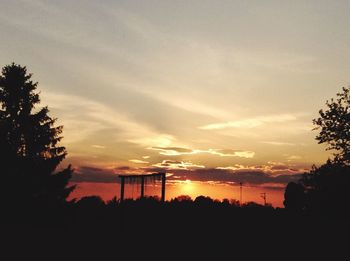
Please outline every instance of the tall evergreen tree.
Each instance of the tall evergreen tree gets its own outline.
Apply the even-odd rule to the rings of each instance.
[[[57,167],[67,154],[65,147],[59,146],[63,126],[55,126],[56,118],[51,118],[48,114],[48,107],[37,109],[35,106],[40,103],[39,93],[36,91],[38,83],[31,80],[32,74],[28,73],[26,68],[13,63],[2,68],[2,73],[0,79],[0,177],[4,182],[2,192],[2,200],[19,204],[44,204],[53,205],[63,203],[75,187],[67,185],[72,174],[71,166],[61,171],[54,173]]]

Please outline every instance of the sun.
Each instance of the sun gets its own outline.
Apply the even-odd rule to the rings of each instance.
[[[194,185],[191,180],[187,179],[186,180],[180,183],[181,187],[182,193],[187,195],[192,193],[194,189]]]

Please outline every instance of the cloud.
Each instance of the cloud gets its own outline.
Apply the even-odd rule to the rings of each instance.
[[[79,172],[100,172],[104,170],[102,168],[87,166],[81,166],[77,168],[76,167],[75,172],[81,173]]]
[[[253,158],[255,154],[255,152],[250,151],[232,150],[215,149],[211,149],[207,152],[216,155],[218,155],[224,157],[236,157],[249,158]]]
[[[154,164],[152,166],[157,168],[171,170],[180,169],[187,170],[197,168],[205,168],[205,166],[201,165],[194,164],[191,162],[180,161],[168,160],[164,160],[160,163]]]
[[[59,111],[61,116],[59,120],[64,126],[65,137],[64,142],[71,144],[72,143],[82,141],[87,139],[92,135],[100,131],[104,131],[114,129],[119,133],[113,137],[116,140],[127,141],[131,143],[135,143],[142,146],[169,146],[175,141],[175,137],[171,135],[159,132],[146,125],[141,124],[140,122],[134,121],[129,117],[119,111],[99,102],[84,97],[73,95],[69,95],[53,92],[45,92],[42,99],[44,104],[49,104],[51,109]],[[92,145],[93,147],[102,149],[103,146],[97,145]],[[72,113],[73,111],[77,113]]]
[[[121,171],[129,170],[133,169],[129,166],[120,166],[115,168],[114,169],[114,170],[118,171],[122,170]]]
[[[135,159],[131,159],[128,161],[138,164],[145,164],[149,163],[149,162],[141,160]]]
[[[268,162],[268,164],[262,165],[258,165],[246,166],[238,164],[236,164],[232,166],[221,167],[217,167],[216,169],[229,170],[236,172],[234,173],[251,171],[256,172],[262,172],[273,175],[288,175],[306,172],[308,169],[301,168],[297,168],[291,165],[286,164],[277,162]]]
[[[81,166],[75,168],[71,179],[72,182],[99,182],[112,183],[117,182],[118,178],[113,169],[106,169],[88,166]]]
[[[290,161],[302,159],[302,157],[298,155],[288,155],[287,158],[288,161]]]
[[[286,142],[270,141],[261,141],[261,143],[268,144],[268,145],[281,146],[294,146],[297,144]]]
[[[215,123],[202,126],[198,127],[199,129],[208,130],[214,130],[230,128],[254,128],[262,125],[268,123],[279,123],[296,120],[298,118],[294,115],[290,114],[282,114],[278,115],[264,116],[241,120],[224,122],[222,123]]]
[[[230,114],[226,111],[223,110],[216,107],[210,106],[209,105],[194,99],[189,99],[191,98],[182,96],[180,97],[174,97],[174,95],[169,96],[168,94],[162,94],[162,93],[158,91],[159,92],[153,92],[151,96],[173,106],[184,110],[198,114],[209,116],[217,119],[228,118]]]
[[[153,150],[160,151],[159,154],[169,156],[187,155],[188,154],[195,154],[195,151],[191,149],[178,147],[151,147],[147,149],[149,149]]]
[[[100,145],[91,145],[91,147],[99,149],[104,149],[107,147]]]
[[[156,146],[168,146],[172,144],[175,139],[175,137],[171,135],[165,134],[161,134],[157,135],[150,135],[142,137],[142,136],[135,138],[129,139],[130,142],[136,143],[141,145],[150,146],[156,144]]]
[[[139,174],[162,172],[166,171],[169,182],[179,180],[188,180],[206,182],[210,181],[214,182],[232,184],[236,184],[240,182],[254,186],[266,186],[278,188],[282,188],[288,183],[292,181],[297,181],[306,170],[287,168],[286,166],[275,164],[246,167],[248,166],[237,165],[229,167],[207,168],[205,166],[183,161],[171,160],[164,160],[161,162],[148,167],[136,168],[125,166],[121,166],[107,169],[88,166],[81,166],[75,169],[71,182],[90,182],[115,183],[119,183],[118,174],[130,174],[134,173]]]
[[[120,181],[118,177],[119,174],[131,174],[135,173],[138,174],[147,173],[143,169],[135,168],[128,166],[120,166],[112,168],[103,168],[88,166],[80,166],[75,168],[71,180],[73,182],[86,182],[109,183],[117,183]]]
[[[237,183],[241,182],[247,184],[255,185],[272,184],[282,184],[284,185],[292,181],[297,181],[301,177],[300,174],[293,174],[295,175],[286,174],[276,175],[276,176],[266,173],[262,171],[250,171],[248,170],[239,172],[228,169],[217,169],[207,168],[205,169],[196,169],[191,171],[177,170],[174,171],[174,175],[179,179],[184,180],[189,179],[195,181],[210,181],[226,183]],[[170,177],[171,180],[174,177]]]
[[[275,165],[270,167],[271,171],[278,170],[290,170],[289,166],[283,165]]]
[[[236,157],[249,158],[253,158],[255,154],[255,152],[251,151],[238,150],[230,149],[212,149],[204,150],[192,149],[177,147],[151,147],[147,149],[160,151],[159,154],[169,156],[189,155],[206,153],[208,154],[217,155],[223,157]]]

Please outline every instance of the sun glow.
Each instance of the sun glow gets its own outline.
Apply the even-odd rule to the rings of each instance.
[[[193,192],[195,188],[195,187],[191,180],[187,179],[186,180],[180,183],[182,193],[185,194],[189,194],[193,193]]]

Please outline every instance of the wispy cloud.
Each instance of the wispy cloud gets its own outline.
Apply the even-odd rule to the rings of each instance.
[[[93,167],[89,166],[76,166],[74,169],[74,173],[73,173],[71,181],[74,182],[105,182],[112,183],[117,181],[117,175],[115,174],[113,169],[109,169]]]
[[[153,97],[167,103],[168,104],[181,109],[198,114],[209,116],[218,119],[224,119],[229,118],[230,114],[222,109],[215,107],[211,106],[200,101],[199,100],[191,99],[188,97],[174,97],[174,95],[162,94],[162,93],[158,91],[159,92],[145,92],[148,93]]]
[[[199,168],[206,168],[204,167],[206,166],[202,165],[195,164],[189,161],[188,162],[184,161],[165,160],[164,159],[161,163],[153,164],[152,166],[157,168],[161,168],[171,170],[181,169],[186,170],[194,169]]]
[[[215,169],[231,170],[235,172],[239,172],[256,171],[262,172],[275,175],[282,175],[302,173],[308,171],[308,169],[303,168],[299,168],[292,165],[278,162],[268,162],[267,164],[259,165],[250,165],[248,166],[239,164],[235,164],[231,166],[219,167]]]
[[[159,163],[153,164],[152,166],[138,167],[123,166],[107,168],[103,168],[90,166],[78,166],[73,175],[72,182],[118,182],[118,178],[117,174],[124,173],[132,174],[133,173],[141,174],[142,173],[167,172],[167,176],[169,180],[185,180],[202,181],[206,182],[210,181],[231,184],[241,182],[252,185],[263,186],[276,184],[285,185],[291,181],[297,181],[301,176],[302,173],[308,170],[306,169],[294,167],[293,165],[276,162],[269,162],[263,165],[250,165],[248,166],[236,164],[231,166],[212,168],[208,168],[203,165],[197,164],[190,161],[180,161],[167,159]]]
[[[124,164],[137,155],[152,155],[152,161],[145,157],[136,157],[140,161],[161,162],[165,158],[183,158],[187,160],[207,159],[206,166],[231,166],[233,172],[234,163],[263,162],[261,158],[272,156],[271,160],[297,161],[299,156],[292,142],[299,146],[299,142],[312,143],[313,139],[310,134],[311,114],[304,118],[296,112],[317,112],[316,105],[304,101],[314,97],[317,101],[329,93],[329,77],[337,78],[347,66],[333,67],[332,61],[320,63],[323,53],[309,52],[310,43],[303,33],[309,33],[314,24],[304,22],[303,12],[294,12],[302,15],[300,19],[288,20],[284,9],[276,6],[259,10],[259,17],[239,16],[245,11],[234,5],[230,8],[214,6],[224,19],[216,19],[209,26],[197,23],[198,18],[210,18],[211,12],[197,12],[202,5],[186,6],[186,12],[173,12],[174,8],[181,11],[184,5],[173,3],[160,6],[145,6],[128,3],[119,6],[113,0],[103,5],[91,1],[83,5],[76,1],[58,3],[32,0],[21,0],[21,9],[15,1],[6,1],[0,9],[0,35],[3,35],[1,55],[3,61],[25,62],[29,69],[40,83],[43,105],[48,104],[53,114],[64,127],[64,143],[71,155],[79,155],[79,160],[87,162],[94,158],[98,164],[120,162]],[[298,28],[297,23],[310,24],[297,40],[286,33],[285,26]],[[258,36],[266,43],[276,38],[285,41],[282,49],[264,46],[249,38]],[[280,23],[289,22],[277,28],[267,25],[276,23],[275,19],[270,20],[270,12],[282,13]],[[309,161],[322,159],[315,150],[310,149],[302,154]],[[226,34],[238,20],[237,32],[251,28],[251,34]],[[289,156],[275,155],[273,151],[280,149],[272,146],[281,146]],[[259,169],[266,171],[283,171],[283,165]],[[340,27],[333,27],[347,43],[347,34],[341,33]],[[17,52],[25,40],[27,52]],[[292,38],[302,44],[296,52]],[[329,74],[309,75],[322,69]],[[262,20],[267,30],[260,30],[259,25]],[[237,13],[237,19],[232,19],[232,13]],[[242,166],[250,171],[252,166]],[[328,17],[329,12],[319,14]],[[148,147],[155,151],[144,151]]]
[[[135,159],[131,159],[128,161],[133,163],[140,164],[145,164],[149,163],[149,162],[142,160]]]
[[[288,183],[292,181],[297,181],[301,176],[299,173],[275,174],[268,173],[260,170],[244,170],[238,171],[230,169],[217,168],[215,169],[211,168],[207,168],[201,169],[200,168],[191,170],[179,169],[170,170],[174,175],[169,178],[169,180],[182,180],[203,181],[207,182],[208,181],[225,183],[232,184],[242,182],[247,185],[248,184],[258,186],[270,186],[274,184],[279,184],[284,186],[278,186],[281,190]]]
[[[195,150],[190,149],[186,148],[178,147],[150,147],[147,149],[159,151],[159,154],[169,156],[187,155],[194,154],[196,153]]]
[[[287,158],[288,161],[298,160],[302,159],[302,157],[298,155],[288,155]]]
[[[170,170],[167,176],[170,182],[173,180],[188,180],[209,182],[207,181],[232,184],[242,182],[245,184],[249,184],[259,186],[272,186],[275,184],[285,185],[289,182],[296,181],[301,177],[299,173],[289,174],[271,175],[271,173],[257,170],[244,170],[238,171],[226,168],[218,168],[214,169],[190,163],[190,162],[165,161],[158,164],[154,167],[139,169],[132,169],[126,166],[122,166],[114,169],[105,169],[85,166],[76,168],[78,169],[73,173],[72,182],[101,182],[114,183],[119,182],[117,173],[143,173],[151,173],[159,171]]]
[[[99,149],[104,149],[107,147],[100,145],[91,145],[91,147]]]
[[[68,95],[60,93],[45,92],[42,97],[43,103],[51,105],[49,108],[59,112],[61,116],[60,121],[65,127],[65,137],[64,141],[68,143],[72,143],[84,140],[95,133],[104,130],[116,129],[117,135],[112,136],[111,138],[138,144],[142,146],[169,146],[174,142],[175,138],[171,135],[163,133],[160,133],[150,127],[135,121],[118,111],[106,105],[81,96],[72,95]],[[92,145],[96,148],[103,148],[99,145]],[[73,115],[72,111],[76,112]]]
[[[251,151],[233,150],[227,150],[219,149],[215,150],[211,149],[207,151],[209,152],[208,153],[221,156],[224,157],[234,157],[249,158],[253,158],[255,154],[255,152]]]
[[[272,141],[261,141],[261,143],[275,146],[294,146],[297,144],[293,143],[286,142]]]
[[[298,118],[294,115],[290,114],[279,114],[281,115],[264,116],[253,118],[245,119],[243,120],[231,121],[220,123],[215,123],[202,126],[199,127],[199,129],[208,130],[214,130],[230,128],[254,128],[262,125],[268,123],[281,123],[289,121],[293,121],[297,119]]]
[[[255,154],[255,152],[251,151],[238,150],[230,149],[211,149],[203,150],[195,149],[191,149],[179,147],[151,147],[148,149],[160,151],[159,154],[169,156],[189,155],[200,154],[208,154],[217,155],[223,157],[236,157],[249,158],[253,158]]]

